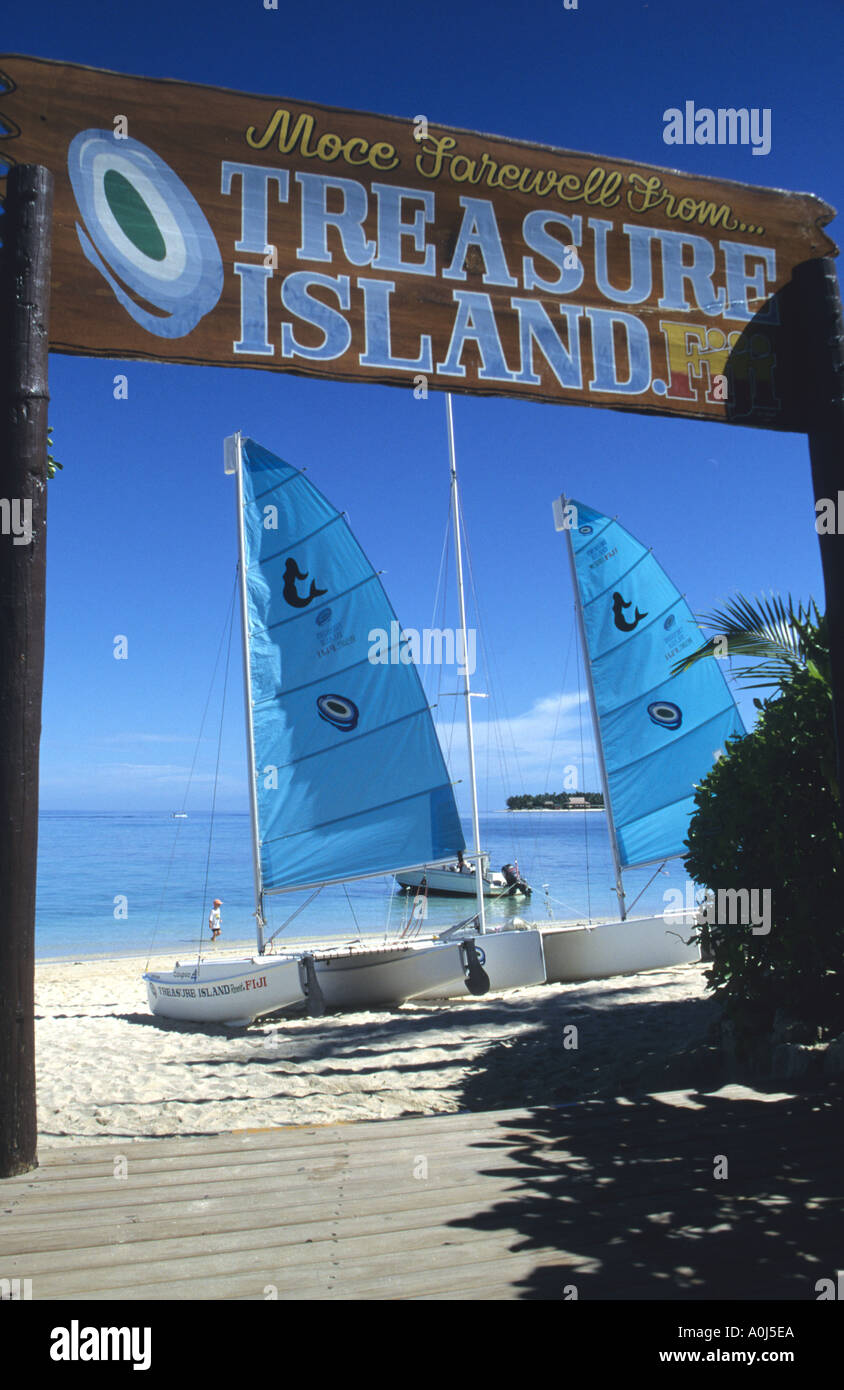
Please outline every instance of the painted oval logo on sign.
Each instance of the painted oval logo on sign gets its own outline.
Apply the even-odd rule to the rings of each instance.
[[[177,338],[188,335],[219,300],[223,285],[223,268],[219,248],[205,216],[185,184],[151,149],[135,140],[104,130],[90,129],[75,136],[68,149],[68,173],[84,226],[75,225],[83,253],[108,283],[116,297],[137,324],[158,337]],[[135,295],[159,311],[155,314],[136,301]]]

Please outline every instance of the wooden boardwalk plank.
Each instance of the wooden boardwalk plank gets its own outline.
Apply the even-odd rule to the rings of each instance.
[[[478,1174],[470,1156],[462,1157],[439,1178],[434,1174],[418,1182],[410,1178],[388,1190],[377,1180],[357,1187],[346,1173],[319,1195],[280,1183],[262,1188],[260,1206],[247,1185],[210,1200],[146,1204],[139,1219],[137,1203],[127,1202],[123,1213],[113,1205],[85,1213],[85,1229],[80,1233],[77,1212],[11,1215],[2,1221],[2,1246],[6,1261],[32,1256],[31,1269],[52,1251],[52,1267],[59,1267],[60,1252],[71,1251],[82,1261],[86,1251],[129,1244],[139,1247],[174,1237],[206,1236],[210,1240],[239,1232],[246,1243],[250,1232],[273,1228],[278,1245],[325,1239],[325,1222],[338,1223],[341,1203],[343,1217],[381,1229],[410,1229],[435,1219],[433,1212],[476,1205],[496,1197],[499,1203],[516,1200],[524,1191],[524,1170],[513,1167],[513,1181],[501,1182],[506,1173]],[[668,1175],[657,1158],[655,1163],[621,1166],[608,1178],[599,1172],[574,1172],[569,1164],[564,1167],[567,1192],[555,1194],[557,1202],[576,1202],[588,1197],[623,1201],[628,1216],[642,1208],[654,1209],[658,1197],[664,1211],[682,1206],[685,1211],[711,1200],[717,1189],[708,1159],[693,1168],[676,1164]],[[732,1201],[751,1201],[776,1208],[785,1198],[775,1192],[765,1195],[755,1173],[730,1181],[727,1193]],[[816,1177],[839,1165],[837,1155],[831,1151],[814,1160],[811,1170]],[[559,1171],[531,1173],[530,1184],[537,1191],[559,1181]],[[823,1211],[825,1202],[804,1200],[805,1209]]]
[[[56,1280],[56,1291],[42,1296],[67,1298],[96,1297],[166,1299],[177,1297],[190,1299],[260,1297],[267,1284],[274,1285],[280,1298],[301,1298],[306,1289],[325,1291],[343,1287],[353,1296],[369,1296],[372,1291],[392,1296],[400,1282],[410,1289],[443,1287],[444,1281],[462,1285],[464,1273],[486,1269],[489,1263],[514,1257],[513,1238],[497,1233],[461,1243],[429,1247],[415,1252],[383,1250],[367,1257],[350,1253],[338,1246],[334,1260],[326,1258],[301,1268],[284,1267],[272,1251],[257,1251],[227,1260],[208,1252],[200,1263],[160,1267],[160,1278],[147,1278],[144,1272],[126,1269],[115,1271],[116,1279],[100,1280],[89,1274],[81,1281]],[[582,1264],[582,1257],[540,1247],[529,1254],[534,1264],[538,1255],[562,1267],[573,1268]]]
[[[50,1150],[41,1167],[12,1181],[17,1188],[50,1189],[65,1178],[76,1184],[89,1179],[113,1181],[115,1157],[126,1158],[133,1174],[194,1174],[199,1170],[210,1176],[213,1169],[236,1167],[239,1159],[258,1175],[262,1164],[295,1167],[296,1163],[321,1164],[354,1151],[361,1163],[381,1164],[384,1154],[417,1154],[465,1150],[468,1140],[475,1149],[486,1147],[491,1154],[504,1147],[512,1150],[521,1140],[539,1154],[548,1147],[563,1156],[567,1139],[572,1148],[582,1148],[584,1136],[594,1139],[599,1118],[610,1122],[626,1154],[658,1148],[659,1126],[651,1126],[639,1136],[622,1130],[625,1111],[583,1112],[575,1125],[570,1111],[564,1116],[554,1108],[546,1110],[434,1117],[434,1121],[414,1119],[318,1129],[310,1132],[277,1130],[263,1132],[253,1140],[225,1133],[212,1140],[183,1139],[175,1146],[169,1141],[146,1141],[140,1145],[102,1144],[83,1151]],[[734,1119],[726,1114],[721,1125],[692,1111],[686,1133],[678,1134],[676,1122],[669,1127],[672,1152],[699,1147],[702,1135],[729,1131]],[[754,1132],[758,1135],[768,1129],[776,1135],[781,1125],[780,1106],[752,1106]],[[792,1146],[801,1135],[792,1128],[787,1138]],[[0,1197],[13,1188],[8,1182],[0,1188]],[[70,1152],[70,1160],[57,1158]]]
[[[322,1125],[282,1126],[264,1129],[229,1131],[213,1135],[140,1140],[115,1139],[85,1146],[48,1145],[39,1151],[39,1168],[29,1178],[61,1168],[76,1170],[80,1164],[102,1165],[106,1153],[120,1152],[134,1162],[156,1162],[170,1158],[184,1164],[186,1154],[199,1155],[212,1166],[217,1160],[216,1156],[265,1149],[312,1155],[320,1148],[334,1148],[353,1142],[358,1149],[371,1142],[376,1148],[391,1140],[431,1134],[431,1143],[444,1131],[450,1138],[467,1131],[477,1138],[486,1130],[491,1138],[505,1127],[535,1135],[535,1117],[559,1116],[559,1135],[575,1134],[585,1126],[593,1133],[599,1127],[614,1128],[635,1103],[622,1098],[610,1100],[593,1100],[529,1110],[468,1111],[404,1117],[397,1120],[376,1120]],[[779,1101],[764,1095],[748,1103],[757,1112],[754,1123],[777,1128]],[[710,1115],[707,1122],[715,1129],[718,1122]]]
[[[426,1298],[439,1289],[447,1298],[452,1290],[470,1291],[474,1285],[488,1283],[491,1275],[516,1282],[529,1278],[538,1265],[544,1270],[558,1270],[560,1290],[578,1268],[554,1251],[535,1250],[523,1255],[509,1252],[494,1258],[486,1244],[478,1257],[481,1263],[459,1264],[448,1259],[436,1267],[424,1270],[401,1268],[377,1277],[356,1278],[357,1271],[331,1266],[318,1281],[296,1279],[294,1288],[283,1290],[269,1272],[257,1270],[250,1276],[207,1278],[156,1284],[153,1289],[134,1284],[88,1289],[85,1294],[85,1300],[153,1301],[190,1300],[225,1300],[264,1301],[275,1288],[280,1301],[306,1301],[415,1298]],[[54,1296],[57,1300],[77,1300],[79,1295],[61,1293]],[[520,1297],[510,1282],[508,1297]]]
[[[618,1198],[647,1189],[667,1193],[686,1189],[699,1173],[709,1171],[716,1148],[699,1140],[693,1148],[663,1152],[655,1138],[651,1152],[618,1150],[597,1163],[570,1149],[542,1143],[527,1156],[518,1146],[490,1148],[476,1142],[420,1155],[418,1144],[391,1151],[386,1145],[379,1164],[369,1160],[361,1164],[353,1147],[324,1161],[296,1165],[293,1171],[245,1161],[229,1168],[206,1170],[202,1164],[186,1165],[174,1172],[133,1174],[122,1180],[114,1177],[65,1179],[56,1184],[35,1183],[5,1201],[1,1228],[11,1230],[28,1221],[34,1229],[56,1229],[77,1223],[80,1212],[95,1226],[105,1213],[140,1212],[148,1219],[162,1219],[167,1204],[183,1209],[185,1203],[200,1203],[202,1211],[212,1211],[216,1203],[252,1205],[259,1186],[263,1211],[278,1206],[298,1209],[319,1199],[342,1176],[347,1195],[363,1198],[370,1192],[387,1196],[396,1189],[415,1194],[421,1183],[427,1191],[478,1178],[502,1185],[510,1174],[524,1183],[565,1172],[569,1187],[610,1185]],[[788,1159],[793,1166],[811,1159],[812,1171],[823,1171],[836,1162],[834,1151],[815,1152],[811,1135],[798,1134],[788,1146]],[[419,1160],[425,1160],[427,1176],[419,1180],[413,1176]]]
[[[48,1151],[39,1171],[0,1183],[0,1276],[32,1279],[34,1297],[52,1299],[285,1299],[406,1299],[562,1297],[564,1283],[582,1281],[605,1296],[697,1296],[715,1280],[733,1279],[737,1297],[754,1297],[752,1276],[784,1297],[800,1297],[808,1279],[833,1268],[844,1237],[832,1107],[841,1090],[832,1086],[816,1096],[771,1098],[765,1103],[737,1097],[694,1097],[691,1109],[658,1097],[598,1102],[571,1108],[450,1115],[366,1123]],[[717,1153],[730,1154],[730,1181],[716,1182],[712,1163]],[[789,1270],[777,1274],[771,1249],[788,1250]],[[127,1177],[115,1177],[115,1157],[128,1160]],[[748,1293],[742,1292],[742,1260],[747,1264]],[[698,1258],[704,1273],[685,1269]]]
[[[224,1262],[229,1273],[235,1276],[242,1261],[249,1269],[263,1251],[273,1263],[275,1281],[291,1288],[307,1278],[312,1268],[322,1266],[329,1252],[333,1267],[339,1249],[344,1262],[379,1257],[388,1241],[391,1254],[412,1257],[408,1266],[418,1268],[420,1254],[444,1246],[452,1247],[490,1238],[487,1233],[472,1225],[478,1202],[445,1205],[435,1204],[414,1211],[365,1218],[333,1215],[290,1227],[270,1226],[223,1232],[180,1230],[177,1235],[151,1235],[140,1242],[80,1248],[57,1252],[9,1254],[2,1260],[7,1277],[27,1277],[37,1281],[42,1297],[48,1296],[57,1279],[65,1293],[76,1287],[82,1294],[106,1272],[117,1283],[141,1282],[146,1287],[177,1277],[187,1279],[206,1270],[210,1256]],[[681,1211],[671,1202],[658,1212],[647,1198],[625,1205],[626,1220],[631,1224],[661,1219],[678,1233],[704,1234],[725,1211],[715,1194],[702,1193],[682,1203]],[[729,1213],[738,1221],[756,1202],[755,1195],[729,1193]],[[502,1213],[495,1232],[516,1247],[522,1242],[516,1212],[509,1228]],[[838,1235],[831,1231],[815,1242],[814,1257],[822,1251],[835,1261],[839,1252]],[[534,1230],[533,1239],[554,1237],[557,1228],[552,1221]],[[199,1249],[196,1255],[185,1254],[193,1247]]]

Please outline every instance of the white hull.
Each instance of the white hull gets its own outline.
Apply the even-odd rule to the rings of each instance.
[[[396,876],[396,882],[401,888],[420,889],[424,878],[428,893],[447,896],[475,897],[477,891],[475,874],[444,869],[414,870]],[[502,874],[484,876],[484,897],[488,898],[525,896],[518,890],[509,888]]]
[[[298,957],[267,957],[211,962],[181,966],[170,972],[148,973],[144,975],[151,1010],[155,1016],[190,1022],[224,1024],[230,1026],[244,1026],[265,1014],[302,1005],[306,998]]]
[[[353,1009],[395,1005],[424,993],[452,984],[462,983],[464,975],[463,953],[459,942],[436,942],[430,938],[406,943],[397,942],[371,947],[354,944],[345,949],[314,955],[316,975],[326,1006],[337,1009]]]
[[[546,983],[546,968],[543,945],[543,935],[538,929],[498,931],[472,936],[478,955],[478,961],[489,979],[490,991],[495,992]],[[426,991],[424,998],[465,997],[471,994],[464,978],[456,978],[444,988]]]
[[[679,914],[674,917],[659,916],[587,926],[547,925],[542,928],[548,982],[553,983],[598,979],[700,961],[699,946],[685,944],[693,929],[693,917],[681,921]]]

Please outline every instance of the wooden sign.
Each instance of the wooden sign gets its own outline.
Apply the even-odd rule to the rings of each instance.
[[[804,428],[780,301],[796,264],[837,251],[822,229],[835,211],[817,197],[733,183],[441,127],[421,116],[404,120],[172,81],[146,79],[20,56],[0,56],[0,115],[6,130],[0,158],[49,166],[56,177],[51,348],[66,353],[257,368],[400,385],[418,391],[442,389],[676,415],[791,430]]]

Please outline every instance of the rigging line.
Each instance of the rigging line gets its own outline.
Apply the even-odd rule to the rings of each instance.
[[[227,630],[231,622],[231,608],[234,603],[237,585],[237,566],[236,568],[229,613],[224,622],[220,637],[201,719],[181,808],[181,813],[185,812],[203,736],[205,724]],[[145,969],[149,969],[149,963],[158,931],[177,849],[182,825],[180,820],[177,826],[160,898]]]
[[[549,788],[554,752],[557,736],[567,674],[570,659],[572,642],[574,637],[575,629],[573,624],[569,631],[569,643],[566,653],[562,680],[560,690],[560,696],[557,706],[546,775],[544,791],[547,795]]]
[[[650,886],[653,881],[664,868],[668,860],[664,859],[654,873],[633,901],[628,907],[628,912],[632,911],[633,908]]]
[[[569,640],[565,655],[559,686],[559,696],[556,707],[554,728],[550,744],[543,796],[548,794],[553,766],[562,707],[564,698],[574,636],[574,626],[569,631]],[[531,827],[531,841],[534,860],[540,872],[545,876],[543,850],[539,836],[539,828],[545,818],[545,808],[541,807],[533,816],[529,823]],[[516,765],[517,777],[522,793],[526,793],[526,783],[520,760],[517,746],[513,738],[513,758]]]
[[[318,885],[304,902],[299,907],[295,909],[266,941],[265,946],[269,946],[278,935],[305,909],[322,890],[325,885]]]
[[[445,624],[448,596],[450,551],[449,541],[451,536],[451,504],[449,499],[443,544],[441,575],[435,605],[435,625],[441,630],[445,630]],[[451,717],[448,726],[443,720],[443,729],[446,740],[444,755],[448,763],[451,763],[453,749],[455,725],[457,717],[458,703],[455,699],[451,705]],[[437,709],[441,708],[442,690],[444,675],[444,664],[439,663],[436,686],[437,698]],[[436,622],[436,614],[437,604],[439,605],[440,617],[438,626]]]
[[[443,538],[442,567],[442,581],[437,595],[440,613],[439,624],[434,623],[441,630],[445,630],[448,600],[449,568],[451,556],[449,543],[451,532],[451,508],[449,496]],[[451,703],[451,717],[447,733],[447,747],[446,756],[451,761],[458,706],[456,699]],[[444,678],[444,663],[438,665],[436,689],[438,709],[442,696],[442,689]]]
[[[207,894],[212,848],[218,784],[222,745],[225,712],[231,656],[232,639],[234,627],[235,595],[233,590],[230,613],[230,617],[224,676],[216,761],[212,797],[207,854],[203,892],[203,902],[198,949],[198,962],[201,953],[204,927],[205,923],[204,912],[207,901]]]
[[[416,890],[408,917],[400,934],[401,939],[409,939],[419,935],[427,915],[427,883]]]
[[[525,785],[512,725],[498,693],[503,687],[500,669],[486,638],[486,622],[482,617],[472,563],[472,555],[463,518],[461,501],[460,513],[471,593],[481,654],[482,667],[487,688],[490,714],[486,722],[487,736],[485,751],[487,772],[486,783],[488,809],[491,774],[492,746],[494,742],[502,783],[506,786],[513,780]],[[522,859],[522,839],[518,830],[518,823],[514,822],[512,828],[517,860]],[[509,761],[511,750],[517,776],[511,779]],[[505,726],[513,749],[505,750],[504,731]],[[538,860],[538,842],[534,831],[534,856]]]
[[[400,937],[404,933],[409,921],[409,911],[408,904],[410,900],[410,895],[409,890],[402,894],[401,914],[397,934]]]
[[[494,691],[495,687],[492,677],[492,665],[485,636],[485,624],[482,620],[474,574],[471,551],[463,510],[462,497],[458,494],[459,521],[467,567],[476,635],[480,640],[481,661],[488,703],[487,708],[490,712],[479,727],[484,728],[484,757],[485,761],[484,798],[486,814],[489,814],[490,804],[491,762],[493,740],[499,757],[499,767],[503,778],[507,777],[506,766],[501,739],[499,711]],[[468,651],[463,651],[464,660],[468,661]]]
[[[589,811],[583,810],[584,845],[587,891],[587,919],[592,920],[591,897],[591,881],[589,851]],[[582,776],[585,768],[583,730],[583,700],[579,697],[578,706],[580,755],[580,775]],[[580,642],[576,646],[577,657],[576,664],[578,695],[582,697]]]
[[[442,665],[438,662],[435,674],[433,662],[421,667],[420,675],[426,699],[436,726],[435,709],[439,709],[443,678]],[[431,628],[435,630],[443,624],[437,624],[437,610],[444,601],[445,577],[447,572],[449,525],[447,520],[444,532],[434,591],[431,620]],[[443,750],[443,755],[447,758],[451,748],[447,746]]]
[[[384,941],[390,938],[394,904],[394,899],[399,896],[394,887],[395,880],[387,876],[385,880],[386,904],[386,919],[384,927]]]
[[[490,715],[486,724],[491,735],[487,741],[488,786],[493,741],[498,759],[499,770],[504,786],[513,782],[524,787],[525,781],[512,724],[499,693],[503,688],[503,681],[494,650],[487,641],[487,625],[483,617],[474,578],[471,549],[467,538],[465,547],[483,669],[488,691]],[[521,859],[523,840],[518,828],[518,822],[514,822],[512,828],[517,860]],[[540,860],[537,825],[533,832],[533,852],[536,862]],[[511,761],[515,766],[515,777],[511,776],[510,767]],[[511,746],[505,747],[505,728]],[[466,537],[465,523],[462,531]]]
[[[359,923],[355,913],[351,898],[349,894],[347,885],[344,881],[343,887],[346,898],[355,926],[358,935],[358,939],[362,941],[362,935]]]
[[[456,561],[453,557],[452,517],[451,488],[449,488],[448,504],[445,521],[445,569],[442,575],[442,593],[439,599],[439,625],[444,631],[448,617],[449,594],[452,560],[455,573],[455,586],[457,581],[456,568]],[[450,763],[455,747],[455,730],[459,716],[459,701],[451,699],[452,718],[448,728],[448,757]],[[438,670],[437,683],[437,702],[442,700],[442,683],[445,677],[445,666],[440,665]]]
[[[557,739],[572,649],[576,628],[572,625],[569,630],[569,636],[559,688],[559,694],[555,714],[555,721],[550,746],[543,795],[548,796],[557,743]],[[539,827],[545,815],[544,807],[530,824],[534,826],[533,839],[533,852],[544,878],[546,873],[539,838]],[[523,791],[524,789],[524,779],[520,773]]]
[[[559,898],[554,895],[548,893],[546,894],[548,901],[558,904],[562,907],[574,913],[574,919],[579,921],[583,920],[581,907],[573,904],[565,899]],[[607,921],[614,920],[607,917]]]
[[[405,890],[398,891],[398,886],[394,877],[390,876],[385,878],[385,889],[387,901],[387,915],[383,938],[385,943],[401,935],[406,923],[406,906],[409,895]],[[394,927],[393,923],[398,913],[398,927]]]
[[[443,535],[443,540],[435,589],[432,613],[432,627],[436,626],[437,607],[440,602],[447,573],[449,526],[448,518]]]
[[[184,811],[191,782],[194,772],[202,736],[210,702],[213,686],[216,676],[227,630],[231,630],[232,612],[236,596],[237,582],[237,566],[235,566],[235,574],[229,606],[229,612],[222,630],[215,660],[213,674],[201,720],[199,736],[196,743],[188,781],[188,786],[181,809]]]
[[[485,639],[485,627],[481,619],[481,612],[475,580],[468,532],[465,521],[462,495],[458,493],[458,505],[459,521],[468,575],[475,634],[480,640],[482,673],[486,687],[487,709],[494,709],[495,703],[492,686],[491,669]],[[491,745],[490,731],[494,739],[500,734],[497,728],[490,729],[491,717],[487,716],[483,721],[485,774],[483,780],[485,810],[488,815],[490,809],[489,800]],[[468,663],[468,632],[467,634],[467,648],[463,652],[464,663]]]

